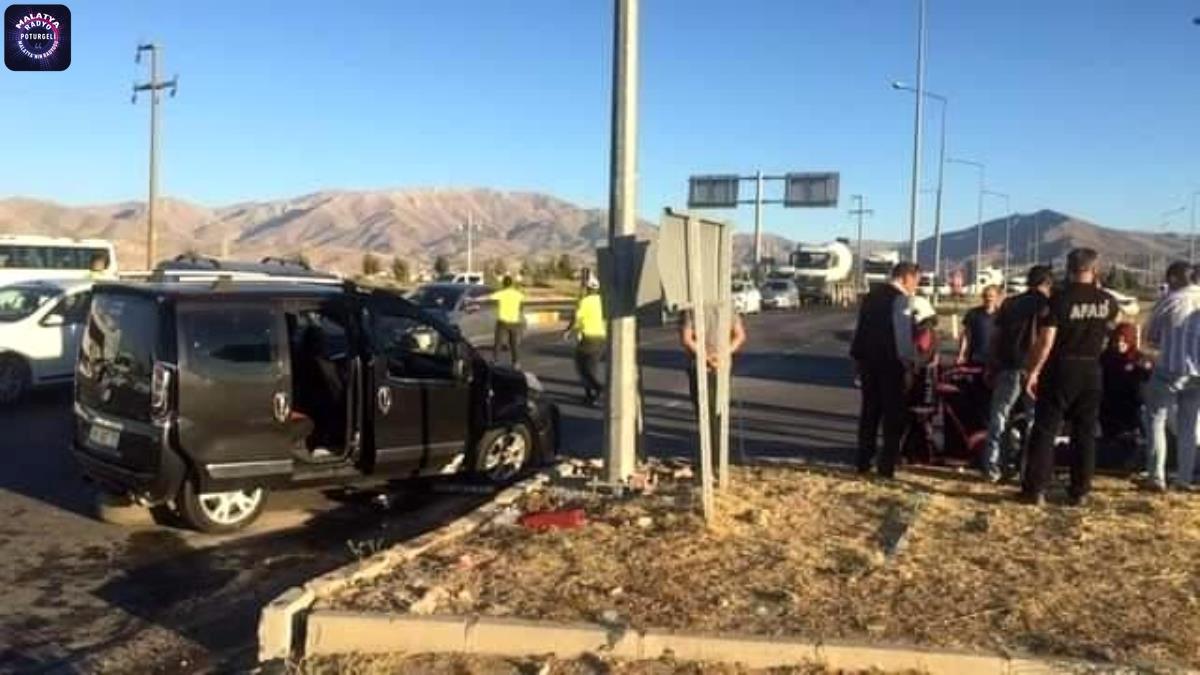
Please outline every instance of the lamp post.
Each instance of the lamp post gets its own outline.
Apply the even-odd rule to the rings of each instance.
[[[1196,244],[1196,236],[1197,198],[1200,197],[1200,190],[1195,190],[1191,195],[1191,208],[1190,219],[1189,242],[1189,264],[1195,264]]]
[[[916,90],[915,105],[910,203],[909,254],[913,263],[917,262],[917,243],[916,232],[919,210],[919,194],[921,179],[922,142],[924,111],[924,96],[919,94],[924,93],[925,76],[926,28],[926,0],[918,0],[918,30],[916,71]]]
[[[1010,254],[1011,232],[1012,219],[1010,195],[1006,193],[989,190],[984,190],[985,194],[1002,199],[1004,200],[1006,217],[1003,265],[1004,283],[1005,292],[1007,291],[1008,281],[1010,270]]]
[[[474,234],[478,227],[474,222],[472,215],[468,213],[466,223],[459,226],[460,230],[466,234],[466,272],[469,274],[473,272],[473,244]]]
[[[949,158],[945,162],[975,167],[978,172],[977,224],[977,249],[975,259],[975,268],[976,286],[982,267],[983,201],[985,189],[985,179],[986,167],[984,163],[967,159]]]
[[[934,259],[933,272],[935,281],[934,288],[934,303],[937,301],[937,286],[941,273],[941,250],[942,246],[941,225],[944,183],[944,177],[946,141],[946,120],[948,104],[948,100],[945,96],[929,91],[918,92],[917,89],[898,81],[892,83],[892,87],[897,90],[911,92],[941,102],[940,138],[934,228]]]

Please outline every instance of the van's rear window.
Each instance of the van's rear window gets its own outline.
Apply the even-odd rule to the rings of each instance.
[[[158,307],[155,299],[132,295],[101,293],[93,299],[90,320],[83,338],[80,359],[80,371],[95,377],[103,374],[110,383],[131,385],[135,389],[148,388],[151,376],[158,321]]]

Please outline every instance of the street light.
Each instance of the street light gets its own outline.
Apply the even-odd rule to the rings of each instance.
[[[1189,239],[1189,264],[1195,264],[1196,242],[1196,228],[1197,206],[1197,198],[1200,197],[1200,190],[1195,190],[1191,195],[1191,209]],[[1200,18],[1196,20],[1200,23]]]
[[[921,180],[921,173],[924,96],[918,94],[915,98],[915,107],[910,195],[910,209],[909,254],[912,262],[917,263],[917,243],[916,232],[919,208],[919,192]],[[924,92],[925,76],[926,32],[926,0],[918,0],[918,29],[916,71],[916,92]]]
[[[1008,281],[1010,270],[1010,254],[1011,232],[1012,219],[1010,195],[1006,193],[989,190],[984,190],[985,194],[1003,199],[1005,204],[1005,212],[1006,216],[1004,254],[1003,262],[1004,284],[1005,291],[1007,291]]]
[[[948,99],[944,96],[928,91],[919,92],[916,88],[909,86],[903,82],[895,81],[891,84],[895,90],[912,92],[939,101],[941,105],[940,140],[936,194],[934,233],[934,261],[933,272],[935,281],[934,292],[934,298],[935,304],[937,299],[937,281],[941,274],[941,252],[942,248],[941,225],[943,196],[946,140],[946,120],[948,104]]]
[[[975,273],[977,280],[982,268],[983,199],[985,188],[985,179],[986,165],[980,162],[965,159],[949,158],[945,162],[975,167],[978,172],[977,226],[977,249],[975,263],[976,268]]]

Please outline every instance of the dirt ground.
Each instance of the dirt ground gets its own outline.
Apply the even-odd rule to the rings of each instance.
[[[539,658],[516,659],[458,655],[387,655],[383,656],[358,656],[311,658],[296,667],[296,675],[859,675],[848,671],[831,671],[816,665],[768,669],[750,669],[735,665],[684,663],[667,660],[632,662],[615,661],[592,656],[562,661]],[[881,675],[881,671],[868,671]]]
[[[736,469],[732,490],[718,496],[718,516],[709,528],[680,499],[662,495],[608,502],[582,492],[551,489],[531,496],[522,509],[529,511],[582,505],[590,519],[582,529],[535,532],[514,524],[498,524],[324,602],[326,606],[365,610],[495,615],[539,619],[627,624],[634,626],[827,639],[862,639],[1074,657],[1137,665],[1200,666],[1200,495],[1144,494],[1122,479],[1100,479],[1092,500],[1086,508],[1068,508],[1059,497],[1040,509],[1014,503],[1012,487],[996,487],[950,472],[905,473],[896,481],[863,480],[845,473],[793,468]]]

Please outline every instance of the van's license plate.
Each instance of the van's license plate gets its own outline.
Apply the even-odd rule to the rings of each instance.
[[[93,424],[90,429],[89,434],[89,442],[98,447],[110,449],[116,449],[119,443],[120,431]]]

